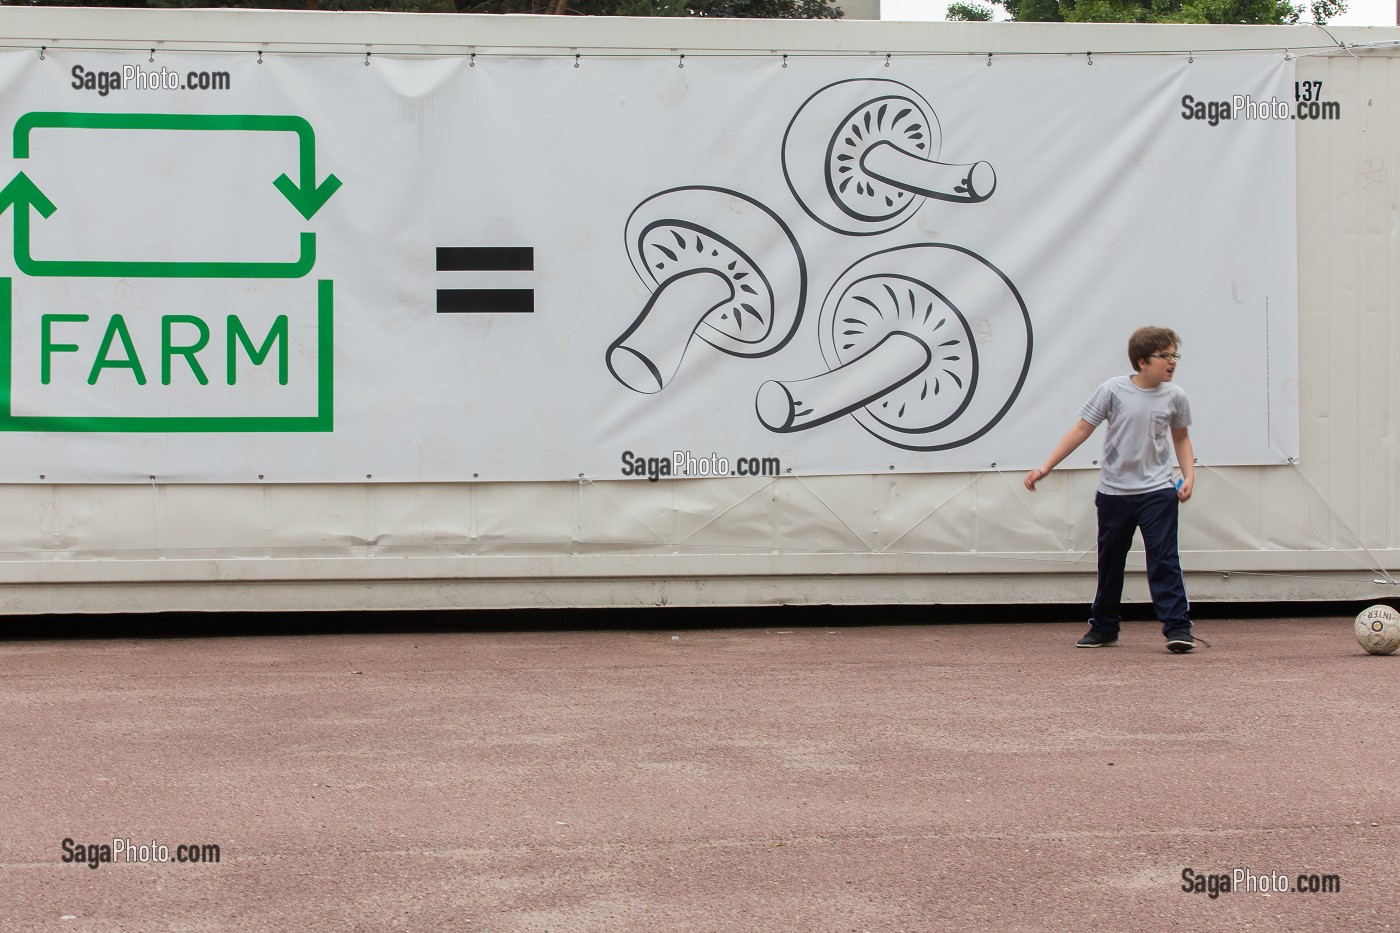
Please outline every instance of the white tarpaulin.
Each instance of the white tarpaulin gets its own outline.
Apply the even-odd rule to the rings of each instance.
[[[1298,386],[1293,123],[1259,114],[1293,102],[1293,65],[1280,54],[996,58],[750,58],[482,58],[407,59],[53,51],[0,54],[0,122],[11,150],[0,219],[0,335],[1,481],[442,481],[616,478],[680,451],[700,462],[816,474],[1030,467],[1042,460],[1099,381],[1127,371],[1126,336],[1141,324],[1168,325],[1184,337],[1177,380],[1192,400],[1196,454],[1210,464],[1271,464],[1297,456]],[[1091,442],[1071,464],[1096,458]]]

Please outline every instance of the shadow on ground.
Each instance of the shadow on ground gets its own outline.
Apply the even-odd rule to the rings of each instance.
[[[996,624],[1010,621],[1060,623],[1083,620],[1088,607],[1076,605],[979,605],[830,606],[826,605],[747,607],[650,607],[615,609],[431,610],[304,613],[179,613],[31,615],[0,617],[0,641],[67,639],[231,637],[243,636],[540,631],[628,631],[814,627],[821,626]],[[1297,603],[1199,603],[1192,606],[1195,620],[1334,617],[1356,615],[1371,601]],[[1150,604],[1125,606],[1125,621],[1149,621],[1153,618]]]

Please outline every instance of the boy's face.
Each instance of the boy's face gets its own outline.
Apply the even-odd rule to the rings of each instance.
[[[1172,346],[1140,361],[1139,373],[1144,377],[1158,383],[1171,381],[1178,363],[1176,346]]]

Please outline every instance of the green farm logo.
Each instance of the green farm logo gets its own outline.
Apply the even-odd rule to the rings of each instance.
[[[0,430],[118,432],[332,431],[333,286],[330,280],[308,280],[305,289],[295,283],[310,276],[318,255],[315,232],[298,233],[294,258],[271,261],[202,257],[187,260],[35,257],[31,235],[66,205],[54,201],[22,170],[0,190],[0,213],[11,212],[16,279],[0,278]],[[315,134],[308,120],[293,115],[249,115],[29,112],[13,126],[13,158],[30,159],[31,137],[48,130],[159,132],[177,144],[191,133],[212,133],[242,142],[248,134],[291,134],[299,161],[294,173],[268,180],[305,221],[311,220],[342,184],[332,173],[318,182]],[[154,415],[142,400],[162,391],[180,403],[165,406],[179,413]],[[278,292],[275,313],[258,294],[286,282],[295,292]],[[208,411],[196,411],[203,386],[222,393]],[[315,360],[299,369],[288,362],[293,344]],[[259,394],[254,414],[238,394],[256,383]],[[122,399],[138,399],[133,414],[112,401],[114,387]],[[50,411],[51,400],[83,410]],[[252,302],[252,310],[239,311],[239,301]]]

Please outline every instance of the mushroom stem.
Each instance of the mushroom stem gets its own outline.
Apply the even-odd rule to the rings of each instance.
[[[920,339],[903,331],[895,331],[886,336],[866,353],[832,371],[810,378],[786,382],[770,380],[761,385],[756,397],[756,408],[760,421],[772,431],[789,432],[807,429],[838,418],[872,402],[915,377],[927,367],[932,358],[930,348]]]
[[[674,276],[661,284],[633,323],[608,349],[607,364],[610,371],[623,385],[640,393],[653,394],[664,388],[678,370],[689,342],[699,324],[709,312],[734,298],[734,288],[726,275],[712,269],[695,269]]]
[[[994,168],[985,161],[962,165],[937,162],[908,152],[887,141],[881,141],[870,147],[861,158],[860,167],[870,176],[902,189],[921,195],[948,201],[975,203],[988,199],[995,189],[996,179]]]

